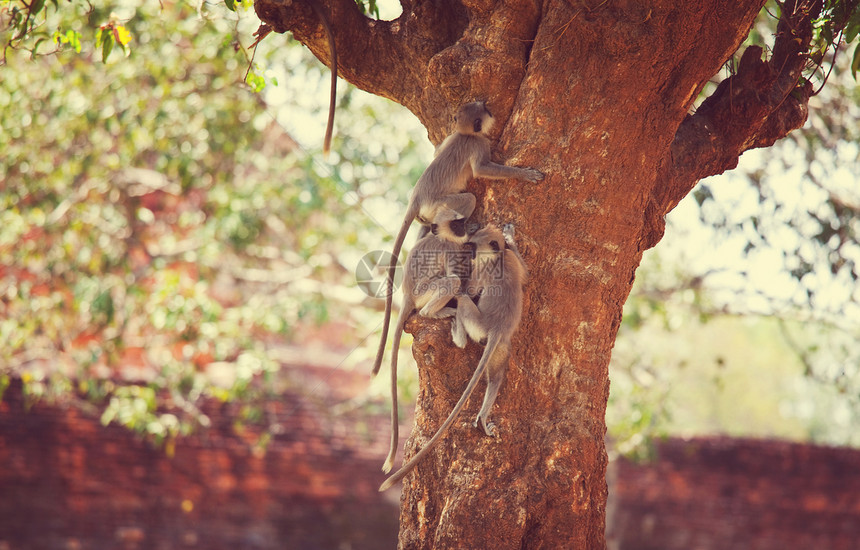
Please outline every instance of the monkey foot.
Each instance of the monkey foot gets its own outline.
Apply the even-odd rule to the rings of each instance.
[[[491,437],[498,438],[498,432],[495,423],[491,421],[486,421],[483,417],[479,417],[473,422],[473,426],[478,429],[479,425],[479,422],[486,435]]]

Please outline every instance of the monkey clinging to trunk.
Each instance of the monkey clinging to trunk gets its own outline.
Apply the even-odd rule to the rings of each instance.
[[[400,250],[411,223],[416,219],[424,225],[432,224],[441,209],[456,213],[459,219],[466,220],[475,208],[476,199],[473,194],[466,192],[467,181],[472,177],[479,177],[496,179],[517,178],[536,183],[544,178],[542,172],[529,168],[509,167],[492,162],[490,142],[487,134],[495,121],[484,102],[474,102],[461,106],[455,117],[456,129],[438,147],[434,158],[417,182],[408,204],[407,212],[395,241],[386,282],[388,289],[382,335],[372,373],[376,374],[380,368],[387,338],[391,314],[394,276]],[[460,236],[466,235],[464,225]]]
[[[487,387],[483,403],[475,421],[475,426],[480,425],[488,436],[496,436],[495,424],[488,420],[489,412],[497,397],[509,361],[511,339],[521,320],[523,288],[527,278],[527,269],[511,238],[508,242],[500,230],[492,225],[476,232],[468,241],[474,246],[471,274],[465,292],[461,287],[452,334],[455,344],[465,347],[467,336],[477,342],[485,344],[485,349],[476,369],[461,397],[441,427],[417,454],[383,483],[379,490],[384,491],[403,478],[425,456],[432,450],[459,414],[483,374],[487,372]]]

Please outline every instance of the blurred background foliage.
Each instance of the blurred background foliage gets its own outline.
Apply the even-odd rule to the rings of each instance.
[[[381,320],[379,300],[368,299],[355,285],[354,269],[366,252],[388,247],[412,185],[433,155],[424,130],[406,110],[341,83],[332,156],[324,163],[320,152],[327,101],[328,70],[287,36],[269,35],[252,58],[248,50],[258,23],[247,1],[218,4],[120,0],[100,7],[81,2],[47,3],[45,17],[25,43],[16,43],[9,2],[4,2],[0,83],[0,390],[21,377],[27,395],[87,408],[161,443],[209,422],[200,405],[207,398],[244,403],[242,421],[266,423],[258,404],[285,391],[314,392],[289,374],[298,351],[317,341],[334,354],[333,368],[366,369]],[[821,93],[812,100],[808,126],[769,149],[747,153],[737,171],[705,181],[670,215],[665,239],[644,257],[612,358],[609,422],[611,449],[635,456],[647,456],[649,438],[666,434],[728,433],[858,445],[860,339],[858,141],[859,92],[851,73],[852,55],[842,54]],[[416,384],[413,369],[402,369],[403,412],[409,411]],[[384,407],[385,381],[375,380],[361,406]],[[766,10],[751,40],[771,40],[773,19]],[[834,50],[828,49],[810,79],[829,72]],[[396,6],[372,3],[383,18],[396,16]],[[118,45],[105,55],[106,31]]]
[[[371,241],[383,242],[384,230],[361,209],[367,197],[387,195],[386,201],[403,201],[424,160],[416,153],[417,121],[402,130],[374,122],[411,118],[381,101],[369,102],[342,85],[334,163],[322,164],[315,136],[308,151],[284,130],[318,119],[327,102],[317,100],[329,73],[298,46],[285,48],[286,37],[272,36],[257,55],[258,65],[282,68],[272,105],[242,82],[251,60],[245,51],[257,22],[245,5],[233,14],[222,5],[120,1],[104,7],[63,6],[62,25],[80,34],[80,52],[66,43],[58,52],[42,43],[37,50],[6,48],[0,83],[0,182],[0,363],[5,387],[11,375],[23,378],[28,395],[102,406],[104,422],[117,422],[160,441],[209,422],[197,406],[203,397],[253,402],[283,389],[278,360],[300,326],[358,324],[353,313],[366,297],[354,288],[353,268]],[[100,42],[86,39],[108,20],[130,32],[127,57],[117,49],[102,62]],[[279,78],[270,71],[257,76],[272,83]],[[351,334],[334,343],[355,346]]]
[[[835,58],[832,36],[820,40],[821,62],[811,62],[807,77],[821,93],[811,98],[807,124],[770,148],[747,151],[734,171],[703,180],[668,217],[665,238],[643,258],[613,353],[608,420],[610,435],[618,452],[647,457],[652,436],[711,433],[775,437],[837,445],[860,446],[860,435],[855,428],[860,420],[860,250],[860,90],[856,78],[856,55],[847,52],[844,43]],[[768,1],[747,43],[773,44],[778,3]],[[737,54],[704,95],[736,66]],[[856,43],[856,32],[847,38]]]

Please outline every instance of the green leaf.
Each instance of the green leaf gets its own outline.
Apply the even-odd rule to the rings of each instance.
[[[826,21],[821,31],[821,37],[825,43],[825,47],[829,47],[833,42],[833,30],[830,21]]]
[[[113,33],[108,31],[103,31],[101,34],[102,56],[102,61],[106,62],[112,50],[114,44],[114,40]]]
[[[860,33],[860,22],[852,22],[847,25],[845,32],[844,37],[845,43],[850,43],[854,41]]]
[[[32,52],[35,55],[37,52],[40,45],[48,39],[44,38],[39,38],[35,43]]]
[[[75,49],[76,53],[80,53],[82,48],[80,40],[81,36],[79,32],[72,30],[68,30],[66,33],[66,38],[69,44]]]
[[[235,11],[236,7],[235,4],[235,0],[225,0],[226,7],[231,11]]]
[[[860,68],[860,43],[855,49],[855,50],[851,66],[852,75],[856,82],[857,78],[857,73]]]
[[[34,0],[30,6],[30,12],[31,16],[36,16],[43,8],[46,0]]]
[[[252,72],[249,72],[245,82],[251,87],[254,92],[260,92],[265,88],[266,84],[265,79],[263,76],[256,74]]]

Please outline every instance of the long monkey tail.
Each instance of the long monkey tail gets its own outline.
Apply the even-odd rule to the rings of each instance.
[[[398,350],[404,327],[411,312],[406,309],[406,304],[407,300],[404,300],[404,309],[401,310],[393,338],[393,348],[391,358],[391,399],[392,403],[391,422],[391,436],[389,453],[382,468],[383,473],[388,473],[393,466],[398,447],[399,435],[398,399],[397,376]]]
[[[327,17],[318,3],[318,0],[311,0],[308,2],[321,21],[325,31],[329,45],[331,61],[331,66],[330,103],[326,131],[324,139],[323,150],[324,158],[327,158],[331,145],[336,104],[337,77],[338,73],[337,51],[333,33]]]
[[[394,278],[399,255],[408,230],[417,213],[411,203],[395,241],[384,288],[387,290],[385,311],[383,323],[383,330],[380,343],[373,367],[372,374],[376,375],[380,369],[383,358],[389,330],[394,290]]]
[[[417,463],[428,453],[432,450],[456,418],[475,388],[480,378],[486,369],[489,359],[495,352],[501,340],[501,335],[495,332],[490,335],[482,357],[473,375],[459,400],[443,424],[423,448],[394,474],[383,482],[379,489],[380,492],[385,491],[399,481],[414,468]]]

